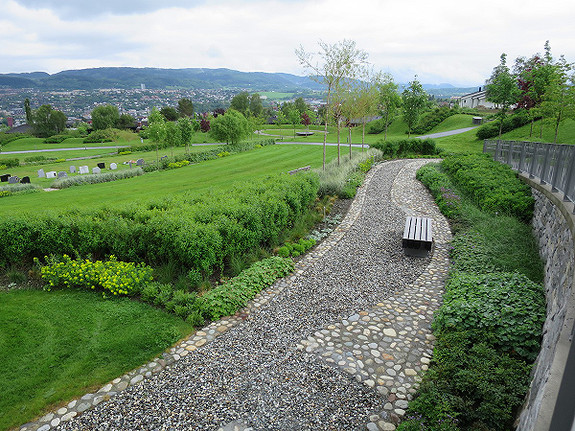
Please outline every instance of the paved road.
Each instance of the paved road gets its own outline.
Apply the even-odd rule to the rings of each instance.
[[[463,133],[476,128],[480,126],[474,126],[472,127],[471,127],[442,132],[430,134],[426,135],[418,136],[416,137],[422,139],[431,138],[439,138],[454,135]]]

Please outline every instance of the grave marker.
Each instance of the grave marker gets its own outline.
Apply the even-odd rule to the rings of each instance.
[[[101,173],[101,169],[99,167],[95,167],[93,168],[92,169],[92,174],[99,174]]]
[[[30,178],[29,176],[26,176],[22,178],[20,182],[22,184],[29,184],[31,183]]]
[[[59,173],[58,171],[58,175],[57,173],[59,179],[62,178],[67,178],[67,173],[64,171],[60,171]]]
[[[117,168],[117,164],[115,163],[110,163],[110,169],[112,170],[116,170]]]
[[[44,178],[46,177],[45,173],[43,169],[39,169],[38,172],[38,177],[40,178]]]
[[[89,167],[87,166],[80,166],[79,169],[79,173],[82,174],[89,174]]]
[[[74,166],[70,166],[69,170],[71,174],[72,173],[76,173],[76,167]]]
[[[48,171],[50,172],[46,172],[46,178],[52,179],[53,178],[57,178],[57,172],[55,171]]]
[[[19,182],[20,178],[17,176],[10,176],[8,179],[8,183],[11,184],[17,184]]]

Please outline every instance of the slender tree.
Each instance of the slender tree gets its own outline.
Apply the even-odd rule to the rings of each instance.
[[[327,112],[324,130],[323,153],[323,169],[325,169],[326,159],[326,149],[328,126],[327,120],[330,116],[330,105],[332,92],[338,87],[341,81],[345,78],[354,78],[367,61],[367,53],[356,48],[356,42],[345,39],[335,44],[329,44],[322,41],[318,42],[320,48],[320,52],[316,54],[306,52],[302,46],[296,50],[296,54],[300,63],[310,74],[310,78],[315,81],[324,85],[327,89],[326,102]]]
[[[562,56],[553,66],[554,72],[547,86],[543,95],[541,106],[541,110],[545,117],[553,120],[554,130],[554,143],[557,142],[559,127],[561,123],[566,119],[575,117],[575,77],[571,72],[574,65],[567,63]]]
[[[418,123],[422,112],[425,107],[427,100],[427,96],[421,84],[415,75],[413,82],[412,80],[402,94],[403,108],[403,113],[404,119],[408,127],[408,137],[410,137],[411,131]]]
[[[399,113],[402,103],[402,99],[398,91],[398,85],[395,83],[392,75],[388,73],[385,73],[376,77],[379,94],[378,104],[379,102],[379,111],[381,115],[384,126],[384,140],[387,139],[388,126],[392,123]]]
[[[188,98],[183,98],[178,101],[178,104],[177,111],[180,117],[192,117],[194,113],[194,106],[192,101]]]
[[[34,124],[33,123],[33,117],[31,108],[30,103],[30,101],[27,97],[24,102],[24,107],[26,119],[26,123],[30,125]]]
[[[498,115],[500,124],[499,131],[499,138],[501,138],[503,122],[510,108],[519,101],[520,91],[518,86],[516,77],[511,73],[506,63],[506,53],[500,55],[500,64],[494,68],[491,76],[486,85],[487,100],[494,103],[499,106],[499,110]]]

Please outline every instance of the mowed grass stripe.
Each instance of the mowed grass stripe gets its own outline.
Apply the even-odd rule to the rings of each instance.
[[[176,193],[191,192],[204,192],[209,189],[229,189],[234,183],[276,174],[309,165],[313,168],[321,167],[323,146],[297,145],[270,146],[222,158],[203,162],[178,169],[147,173],[143,176],[114,182],[74,187],[57,191],[11,196],[0,201],[0,215],[15,214],[26,212],[40,213],[47,210],[79,209],[108,206],[120,206],[143,202]],[[337,155],[337,148],[327,147],[329,161]],[[346,154],[342,148],[342,158]]]

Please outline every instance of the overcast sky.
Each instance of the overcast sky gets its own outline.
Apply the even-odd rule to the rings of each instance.
[[[318,40],[334,43],[345,38],[355,40],[358,48],[365,50],[374,69],[392,73],[398,82],[408,82],[416,73],[422,83],[450,83],[457,86],[473,86],[482,84],[497,64],[501,53],[506,52],[510,60],[543,51],[544,42],[549,39],[554,56],[564,54],[569,62],[575,61],[575,3],[571,0],[486,0],[480,1],[442,0],[192,0],[0,0],[0,73],[43,71],[55,73],[63,70],[110,66],[178,68],[198,67],[211,68],[223,67],[243,71],[284,72],[305,75],[294,52],[301,44],[308,51],[318,51]]]

